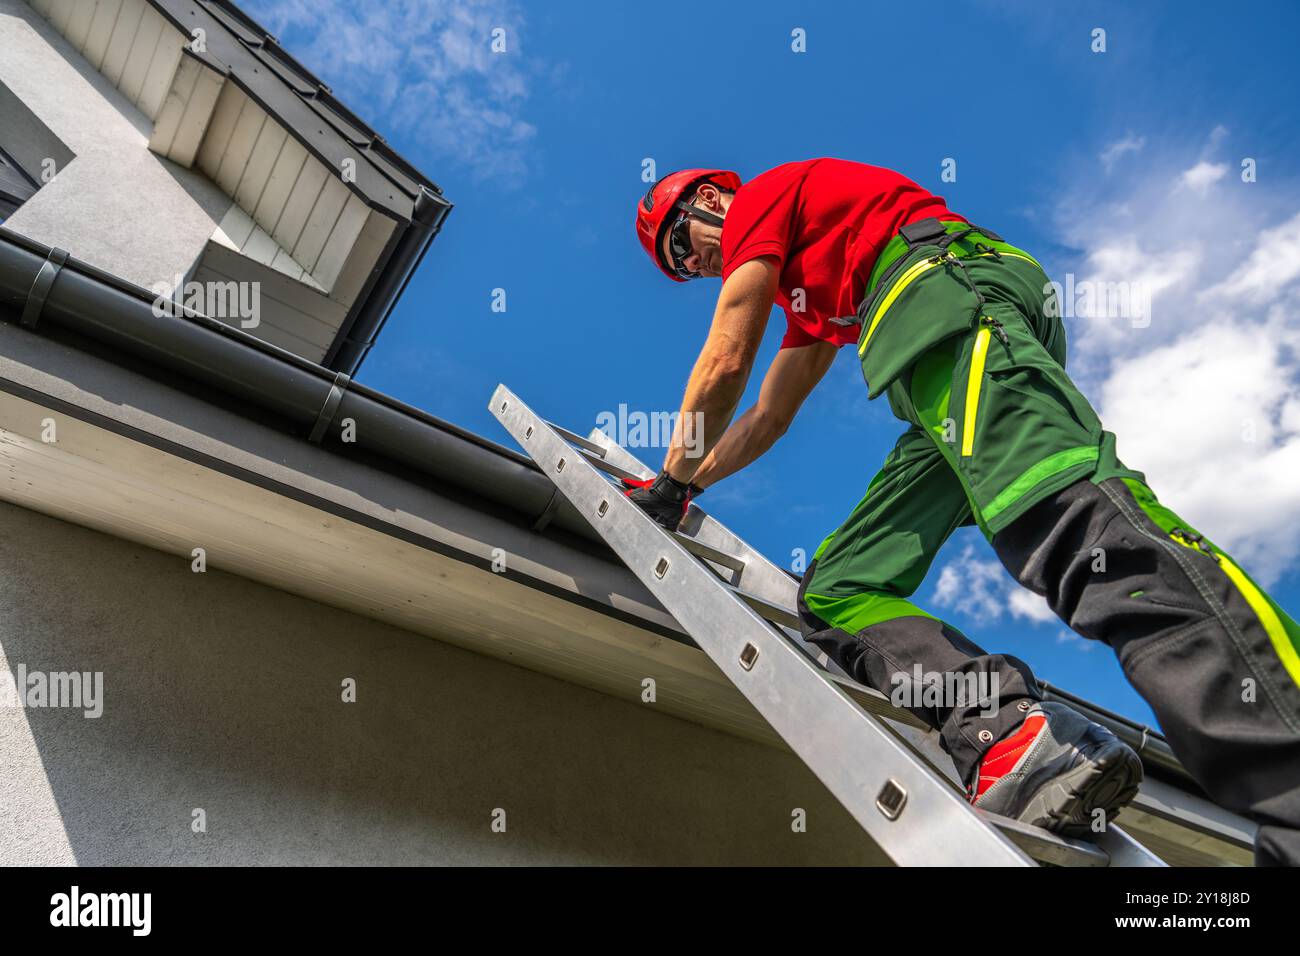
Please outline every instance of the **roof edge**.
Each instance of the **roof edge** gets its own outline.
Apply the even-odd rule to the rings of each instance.
[[[160,321],[152,313],[153,294],[0,225],[0,303],[18,311],[29,330],[50,323],[193,380],[266,412],[301,436],[337,454],[364,452],[462,489],[487,506],[517,514],[539,532],[552,524],[594,544],[598,553],[609,549],[529,457],[377,391],[227,325],[192,311]],[[1054,687],[1047,692],[1077,707],[1127,740],[1138,743],[1145,764],[1180,787],[1201,793],[1159,733]],[[332,427],[346,417],[356,421],[354,442],[331,441]]]
[[[206,31],[205,53],[195,53],[187,46],[186,51],[223,74],[261,107],[327,168],[338,170],[344,158],[356,161],[356,174],[344,184],[370,207],[405,223],[412,222],[422,189],[441,197],[441,188],[393,150],[382,136],[336,99],[328,87],[279,46],[278,41],[229,0],[147,0],[180,33],[190,37],[197,28]]]

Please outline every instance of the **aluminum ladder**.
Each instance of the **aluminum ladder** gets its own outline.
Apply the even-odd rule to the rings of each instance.
[[[797,581],[693,504],[677,532],[668,532],[625,497],[617,478],[651,478],[654,472],[597,428],[587,438],[542,419],[503,384],[494,390],[489,409],[591,526],[863,828],[897,865],[1034,866],[1037,862],[1073,866],[1164,866],[1162,861],[1113,823],[1091,841],[1072,839],[973,808],[963,796],[950,760],[939,747],[938,737],[907,712],[893,707],[884,695],[852,681],[816,648],[802,641],[796,614]]]

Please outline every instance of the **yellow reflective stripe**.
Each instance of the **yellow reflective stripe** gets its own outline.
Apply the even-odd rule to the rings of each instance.
[[[878,307],[868,327],[862,343],[859,347],[858,352],[860,357],[864,354],[871,337],[884,314],[910,282],[923,272],[942,264],[943,258],[923,260],[908,268],[894,285]]]
[[[1262,624],[1277,654],[1291,678],[1300,686],[1300,656],[1291,642],[1284,626],[1270,603],[1259,590],[1225,553],[1214,549],[1214,553],[1225,573],[1241,593]],[[1172,540],[1200,553],[1205,551],[1180,537],[1170,534]]]
[[[1243,595],[1261,622],[1286,670],[1296,684],[1300,686],[1300,659],[1287,634],[1284,626],[1269,602],[1242,571],[1225,555],[1220,552],[1219,557],[1224,571]]]
[[[922,260],[906,270],[893,286],[878,307],[868,326],[862,342],[858,349],[860,359],[864,354],[874,331],[888,309],[902,292],[907,285],[922,273],[941,264],[949,258],[959,258],[948,252],[939,257]],[[1022,259],[1042,268],[1037,261],[1028,255],[1004,251],[976,253],[971,256],[959,257],[964,259],[977,257],[1004,256]]]
[[[963,418],[963,436],[961,454],[964,458],[972,455],[978,406],[987,351],[991,334],[990,328],[986,326],[980,329],[976,337],[968,379]]]

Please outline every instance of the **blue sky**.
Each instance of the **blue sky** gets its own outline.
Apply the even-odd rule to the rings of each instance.
[[[717,283],[668,283],[645,260],[630,225],[647,158],[659,173],[702,164],[736,169],[747,178],[784,161],[829,155],[894,167],[947,198],[951,207],[1039,256],[1055,279],[1134,282],[1153,294],[1146,325],[1081,311],[1070,323],[1071,371],[1119,437],[1121,456],[1146,474],[1164,501],[1237,555],[1293,613],[1300,608],[1300,368],[1300,188],[1295,97],[1288,71],[1300,15],[1290,3],[908,4],[723,2],[673,13],[635,3],[255,0],[244,5],[457,205],[362,370],[363,382],[501,442],[511,441],[485,409],[493,386],[504,381],[546,417],[585,432],[603,411],[673,411],[710,321]],[[766,457],[712,490],[703,505],[783,566],[798,547],[810,553],[854,506],[901,429],[882,400],[869,404],[852,349],[845,349],[790,431]],[[916,598],[988,648],[1026,658],[1042,677],[1138,720],[1155,721],[1106,648],[1077,638],[1008,577],[977,532],[963,529],[945,548]],[[770,324],[746,405],[784,330],[779,312]],[[941,163],[956,160],[956,182],[940,182]],[[806,31],[806,53],[791,50],[794,29]],[[1092,52],[1094,28],[1105,29],[1106,52]],[[505,289],[506,312],[492,311],[493,289]],[[496,28],[504,29],[505,53],[490,52]],[[663,451],[646,447],[637,453],[656,466]],[[1254,161],[1256,182],[1241,180],[1246,158]]]

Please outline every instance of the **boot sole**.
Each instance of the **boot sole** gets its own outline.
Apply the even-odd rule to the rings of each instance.
[[[1097,809],[1103,809],[1107,825],[1136,796],[1143,776],[1140,758],[1123,743],[1113,739],[1098,746],[1094,752],[1086,754],[1087,760],[1084,764],[1050,781],[1034,795],[1018,818],[1022,821],[1066,836],[1086,837],[1094,833],[1094,814]]]

